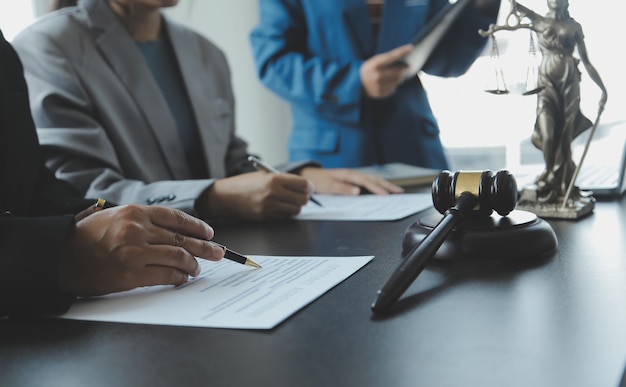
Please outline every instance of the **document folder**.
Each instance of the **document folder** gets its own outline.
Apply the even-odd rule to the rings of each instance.
[[[412,42],[414,46],[413,50],[400,61],[406,64],[409,67],[405,73],[405,79],[415,75],[421,70],[441,41],[447,32],[454,24],[468,5],[472,0],[458,0],[442,8],[420,31],[415,37]]]

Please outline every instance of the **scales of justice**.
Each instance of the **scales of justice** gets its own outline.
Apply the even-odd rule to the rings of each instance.
[[[541,55],[541,60],[534,73],[529,70],[526,95],[537,96],[536,119],[530,141],[543,153],[545,168],[535,179],[533,184],[523,187],[520,195],[515,178],[507,171],[458,171],[454,175],[449,171],[442,171],[432,184],[433,202],[439,213],[425,215],[406,229],[402,243],[403,263],[389,280],[398,279],[407,287],[431,259],[470,261],[478,260],[497,261],[537,259],[547,257],[553,253],[558,243],[555,232],[544,218],[578,219],[594,211],[595,199],[590,192],[581,191],[575,184],[577,176],[599,122],[607,97],[606,90],[598,73],[589,61],[581,25],[568,15],[568,0],[547,0],[548,13],[540,15],[513,0],[509,0],[511,9],[503,25],[491,25],[487,30],[477,32],[492,39],[492,58],[499,56],[495,35],[498,31],[528,29],[531,35],[529,53],[536,56],[535,35]],[[581,73],[577,67],[581,61],[589,76],[601,90],[602,94],[595,122],[591,122],[580,110],[580,87]],[[576,164],[572,159],[571,143],[579,134],[591,129],[580,161]],[[496,89],[487,91],[496,94],[508,94],[501,68],[496,68],[496,77],[501,81]],[[479,205],[470,202],[472,197]],[[573,56],[576,50],[580,58]],[[384,309],[376,304],[375,309]]]
[[[581,25],[570,16],[568,10],[569,0],[546,0],[549,10],[545,15],[541,15],[513,0],[509,0],[510,10],[503,25],[490,25],[487,31],[480,30],[479,35],[491,38],[492,48],[491,54],[496,79],[495,88],[485,91],[495,94],[507,94],[508,91],[500,64],[496,32],[505,31],[528,30],[530,34],[528,56],[537,57],[537,41],[541,57],[538,65],[527,70],[525,95],[537,95],[536,118],[531,138],[532,144],[542,152],[546,168],[535,179],[533,184],[522,188],[517,208],[531,212],[541,217],[552,218],[577,219],[593,211],[595,203],[592,193],[580,190],[575,182],[597,127],[607,99],[607,91],[598,73],[589,59]],[[578,66],[581,61],[589,77],[602,91],[597,113],[593,122],[582,113],[580,107],[580,89],[581,73]],[[572,158],[571,142],[579,135],[589,129],[591,130],[581,157],[577,164]],[[577,51],[579,58],[573,56]]]
[[[545,168],[531,186],[523,187],[520,195],[516,181],[510,172],[504,170],[494,173],[490,171],[442,171],[433,182],[432,189],[433,204],[440,214],[427,215],[410,225],[405,232],[402,244],[403,261],[380,289],[377,297],[371,307],[374,313],[382,313],[399,298],[433,258],[467,261],[478,260],[496,261],[542,259],[552,254],[558,243],[554,230],[542,217],[577,219],[593,211],[596,202],[590,192],[584,192],[574,185],[607,99],[606,90],[598,73],[589,61],[581,25],[568,15],[569,0],[547,0],[548,13],[540,15],[513,0],[509,0],[511,8],[503,25],[490,25],[487,30],[477,32],[492,39],[492,59],[499,57],[495,34],[499,31],[527,29],[531,35],[529,54],[536,55],[535,33],[542,58],[536,70],[536,80],[529,86],[533,73],[527,72],[527,90],[524,94],[537,96],[536,120],[531,138],[533,145],[543,153]],[[580,87],[581,74],[578,67],[581,61],[590,77],[603,91],[595,121],[591,122],[580,110]],[[587,129],[591,130],[579,163],[572,161],[571,142]],[[508,94],[501,68],[496,68],[497,88],[488,91],[495,94]],[[573,57],[576,50],[580,58]]]

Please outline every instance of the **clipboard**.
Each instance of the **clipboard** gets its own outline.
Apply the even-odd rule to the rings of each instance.
[[[421,70],[448,31],[467,7],[472,0],[458,0],[447,5],[437,12],[433,18],[426,24],[414,38],[412,42],[414,47],[410,53],[405,56],[402,60],[391,65],[406,64],[408,67],[404,75],[406,79],[415,75]]]

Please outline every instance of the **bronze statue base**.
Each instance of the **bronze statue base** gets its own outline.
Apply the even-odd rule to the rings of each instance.
[[[551,202],[540,202],[536,185],[530,185],[523,188],[521,192],[519,201],[516,208],[525,211],[531,212],[542,218],[564,219],[577,220],[591,213],[594,209],[596,200],[590,193],[582,191],[580,197],[575,199],[570,199],[567,205],[563,208],[563,197],[560,197]]]

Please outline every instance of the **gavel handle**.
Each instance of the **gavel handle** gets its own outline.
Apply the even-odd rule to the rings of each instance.
[[[455,206],[447,210],[443,217],[431,232],[418,244],[408,253],[408,255],[378,292],[377,298],[372,305],[371,308],[374,313],[378,313],[382,312],[399,299],[400,297],[422,271],[452,230],[463,218],[465,213],[472,210],[478,202],[478,198],[474,195],[468,192],[464,192],[459,197]]]

